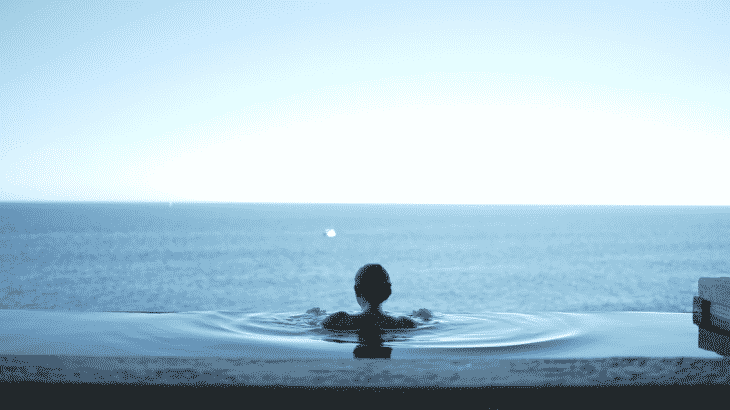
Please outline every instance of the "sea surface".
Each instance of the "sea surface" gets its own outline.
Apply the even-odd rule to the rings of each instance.
[[[230,311],[250,313],[302,312],[317,306],[327,312],[359,310],[353,291],[355,271],[365,263],[381,263],[390,274],[394,292],[383,308],[399,315],[423,308],[442,313],[643,311],[660,312],[690,312],[699,277],[730,276],[730,207],[520,206],[265,204],[120,203],[1,203],[0,208],[0,308],[84,311]]]

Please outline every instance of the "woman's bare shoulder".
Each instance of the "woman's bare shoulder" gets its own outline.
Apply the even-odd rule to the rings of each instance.
[[[323,328],[327,329],[336,330],[350,330],[354,329],[353,316],[343,311],[341,311],[333,314],[324,319],[322,323]]]
[[[403,316],[397,317],[389,316],[385,319],[381,323],[385,329],[403,329],[416,328],[417,324],[414,321],[407,317]]]
[[[405,316],[401,316],[395,319],[399,328],[416,328],[417,326],[416,322],[409,318]]]

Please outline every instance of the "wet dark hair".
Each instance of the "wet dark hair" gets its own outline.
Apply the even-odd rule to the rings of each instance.
[[[357,271],[355,278],[355,290],[356,296],[361,297],[371,304],[379,304],[388,299],[391,294],[391,285],[389,276],[386,270],[380,264],[366,264]]]

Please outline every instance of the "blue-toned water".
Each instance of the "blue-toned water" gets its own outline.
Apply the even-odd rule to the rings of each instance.
[[[328,312],[358,310],[352,287],[355,271],[365,263],[380,263],[389,271],[394,291],[384,308],[400,315],[421,308],[448,314],[476,314],[486,312],[565,312],[624,311],[689,312],[699,276],[727,276],[730,269],[730,207],[469,206],[276,204],[4,203],[0,207],[0,308],[90,311],[174,311],[303,312],[317,306]],[[336,236],[325,235],[326,229],[334,229]]]
[[[674,375],[678,370],[661,361],[673,357],[718,360],[713,336],[699,334],[690,314],[699,277],[730,276],[730,207],[589,207],[365,205],[0,203],[0,361],[16,363],[26,370],[11,377],[32,378],[36,368],[58,371],[57,380],[96,381],[128,381],[129,371],[148,382],[177,383],[163,375],[182,369],[196,373],[193,379],[210,383],[360,385],[368,384],[463,385],[544,383],[557,377],[552,364],[528,360],[589,359],[563,376],[561,383],[598,384],[623,378],[633,384],[637,371],[649,382]],[[385,333],[373,343],[354,333],[326,331],[319,326],[328,313],[343,310],[355,313],[354,274],[362,264],[381,263],[391,275],[393,294],[383,307],[388,314],[413,316],[418,328]],[[621,367],[619,376],[603,357],[645,357],[660,360]],[[365,363],[359,359],[387,358],[391,360]],[[700,367],[687,374],[705,377]],[[433,315],[415,313],[424,308]],[[175,312],[161,314],[127,312]]]

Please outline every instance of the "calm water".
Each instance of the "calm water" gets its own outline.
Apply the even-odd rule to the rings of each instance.
[[[355,270],[367,262],[381,263],[391,275],[393,294],[383,307],[394,313],[407,313],[422,307],[439,313],[640,311],[689,312],[699,276],[728,276],[730,262],[730,207],[593,207],[250,204],[0,203],[0,308],[99,311],[227,311],[250,313],[304,312],[315,306],[329,311],[358,309],[352,288]],[[335,229],[335,237],[325,235],[326,229]]]
[[[418,328],[390,332],[380,335],[325,331],[319,326],[326,315],[292,312],[247,313],[223,311],[183,312],[161,314],[35,310],[0,310],[0,358],[7,355],[30,355],[116,357],[123,363],[132,357],[211,357],[252,360],[289,361],[316,359],[332,360],[330,370],[342,370],[357,366],[351,359],[380,358],[404,359],[416,363],[462,360],[487,362],[492,359],[552,358],[561,359],[621,357],[693,357],[720,358],[716,352],[702,348],[703,342],[689,313],[631,312],[594,312],[586,313],[540,312],[527,314],[491,312],[471,315],[437,314],[428,320],[417,318]]]

